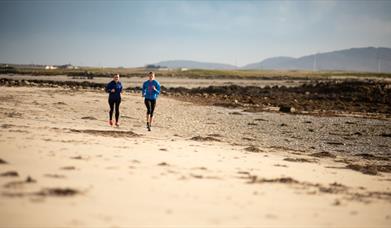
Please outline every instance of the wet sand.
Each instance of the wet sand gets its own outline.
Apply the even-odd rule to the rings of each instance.
[[[0,129],[0,225],[5,227],[102,226],[138,227],[142,226],[165,227],[192,227],[196,226],[245,227],[388,227],[391,222],[391,174],[384,168],[388,165],[390,138],[380,134],[387,134],[389,120],[380,120],[352,117],[322,117],[271,112],[250,113],[222,107],[198,105],[163,96],[159,99],[156,111],[156,121],[150,133],[145,129],[144,116],[145,109],[140,94],[128,93],[124,94],[121,106],[121,128],[112,128],[107,125],[107,95],[101,91],[27,87],[1,87],[0,114],[2,119]],[[345,130],[351,132],[361,132],[361,135],[343,136]],[[368,167],[366,174],[363,167],[378,164],[375,172]],[[307,129],[321,129],[314,133]]]

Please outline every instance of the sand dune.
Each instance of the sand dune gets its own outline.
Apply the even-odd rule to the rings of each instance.
[[[313,138],[292,140],[293,134],[290,129],[319,124],[320,117],[298,116],[276,113],[247,113],[222,107],[200,106],[161,96],[157,106],[156,121],[150,133],[145,129],[143,103],[139,94],[124,94],[121,110],[121,126],[115,129],[107,125],[107,96],[104,92],[55,88],[1,87],[0,102],[0,227],[56,227],[60,226],[91,227],[96,226],[143,227],[299,227],[388,227],[391,223],[391,175],[387,170],[388,160],[374,159],[370,156],[328,152],[321,149],[344,147],[338,144],[327,144],[323,147],[308,149],[318,142]],[[374,120],[370,123],[360,118],[331,118],[337,128],[347,121],[363,123],[376,134],[384,133],[385,127],[377,128],[373,125],[389,125],[389,120]],[[387,158],[385,154],[388,137],[365,137],[376,146],[380,158]],[[376,173],[365,173],[346,167],[348,163],[358,165],[379,164]],[[328,142],[334,143],[339,136],[329,135]],[[279,123],[277,130],[268,125]],[[325,124],[321,131],[332,128]],[[362,148],[372,148],[363,144]]]

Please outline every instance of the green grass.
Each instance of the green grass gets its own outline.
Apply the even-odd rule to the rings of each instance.
[[[307,71],[289,70],[285,71],[279,70],[209,70],[193,69],[186,71],[175,70],[165,71],[156,71],[156,75],[160,77],[178,77],[201,78],[244,78],[248,79],[255,78],[279,79],[284,78],[301,79],[299,78],[308,79],[308,78],[315,79],[326,79],[332,77],[365,77],[372,78],[370,77],[391,78],[391,73],[380,73],[358,72],[330,71]],[[77,75],[90,74],[96,77],[111,77],[113,74],[118,73],[123,77],[142,77],[146,75],[147,70],[143,68],[107,68],[85,67],[77,69],[59,69],[49,70],[33,68],[23,68],[5,69],[0,68],[0,74],[11,73],[19,74],[42,75],[70,75],[68,76]]]

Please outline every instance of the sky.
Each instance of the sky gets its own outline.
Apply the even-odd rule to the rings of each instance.
[[[214,1],[162,1],[70,1],[40,1],[0,0],[0,63],[47,64],[55,65],[68,63],[81,66],[137,67],[166,60],[188,60],[223,63],[241,66],[271,57],[282,56],[298,57],[316,53],[358,47],[391,47],[391,1]]]

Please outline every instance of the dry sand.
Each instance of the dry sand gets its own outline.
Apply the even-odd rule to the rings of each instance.
[[[145,130],[144,123],[144,107],[140,95],[124,94],[121,106],[121,128],[114,128],[107,126],[107,95],[102,92],[74,91],[57,88],[1,87],[0,114],[1,118],[0,135],[0,227],[56,227],[63,226],[98,227],[318,227],[389,227],[391,223],[391,176],[388,172],[377,175],[367,175],[345,168],[345,164],[337,162],[333,159],[319,159],[277,148],[261,147],[247,148],[251,143],[229,143],[230,134],[220,129],[239,130],[232,126],[233,117],[240,123],[240,115],[230,115],[232,110],[219,107],[199,106],[163,97],[158,100],[156,120],[151,133]],[[219,115],[225,116],[216,124],[216,128],[204,128],[209,120]],[[270,113],[266,115],[281,115]]]

